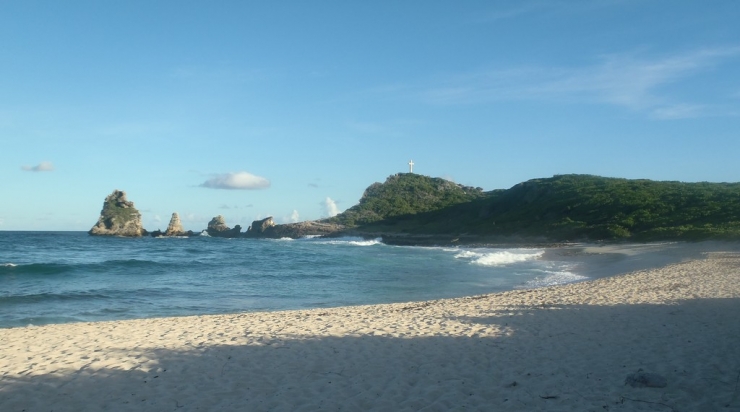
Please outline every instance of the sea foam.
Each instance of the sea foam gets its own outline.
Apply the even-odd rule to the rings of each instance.
[[[528,281],[523,285],[515,287],[517,289],[528,289],[559,285],[581,281],[588,279],[588,277],[579,275],[566,271],[548,273],[547,275],[541,278],[539,277]]]
[[[357,237],[345,237],[329,240],[317,240],[316,243],[320,244],[341,245],[364,246],[372,246],[380,244],[383,244],[381,238],[371,239],[365,239]]]
[[[516,249],[511,250],[483,251],[464,250],[455,255],[455,258],[462,259],[470,259],[470,263],[485,266],[503,266],[511,264],[539,259],[544,254],[544,250]]]

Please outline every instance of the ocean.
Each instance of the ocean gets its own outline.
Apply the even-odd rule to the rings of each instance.
[[[259,239],[226,239],[203,236],[188,238],[127,238],[93,237],[84,232],[0,232],[0,328],[59,323],[314,308],[427,300],[476,295],[522,288],[540,287],[589,279],[580,269],[581,262],[535,248],[470,248],[390,246],[379,241],[356,238],[279,240]]]

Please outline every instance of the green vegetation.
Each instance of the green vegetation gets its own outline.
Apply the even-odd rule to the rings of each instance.
[[[350,225],[365,233],[397,233],[451,235],[470,235],[539,238],[555,241],[576,240],[633,240],[637,241],[723,239],[740,239],[740,183],[689,183],[609,178],[587,175],[559,175],[549,178],[530,180],[508,189],[489,192],[460,186],[442,180],[417,175],[403,174],[392,177],[382,185],[377,183],[369,187],[359,204],[334,218],[334,222]]]
[[[106,227],[110,228],[117,227],[122,227],[130,222],[138,222],[140,219],[140,212],[134,207],[132,202],[126,201],[124,192],[115,191],[114,193],[106,198],[101,213],[101,217]]]
[[[384,184],[374,183],[366,189],[359,203],[341,214],[327,221],[350,226],[364,225],[390,218],[438,210],[484,197],[483,189],[463,186],[440,178],[433,178],[411,173],[391,175]]]

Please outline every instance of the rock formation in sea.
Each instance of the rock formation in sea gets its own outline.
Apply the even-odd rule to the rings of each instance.
[[[345,228],[343,225],[321,221],[308,221],[296,223],[282,224],[275,224],[271,217],[263,220],[254,221],[252,225],[245,235],[249,237],[280,238],[299,238],[307,236],[335,236],[340,235]]]
[[[247,234],[251,236],[258,236],[265,233],[266,229],[276,226],[271,216],[261,220],[257,220],[253,221],[251,226],[247,229]]]
[[[232,229],[226,225],[224,217],[219,215],[211,219],[206,230],[209,236],[216,237],[234,238],[240,236],[241,226],[237,225]]]
[[[189,234],[184,229],[180,219],[179,214],[176,212],[172,214],[171,219],[167,228],[163,235],[164,236],[188,236]]]
[[[103,236],[141,237],[147,234],[147,231],[142,227],[141,214],[134,206],[133,202],[127,200],[125,191],[114,190],[111,194],[106,197],[98,222],[88,232],[90,235]]]

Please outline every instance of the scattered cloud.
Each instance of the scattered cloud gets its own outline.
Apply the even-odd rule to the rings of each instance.
[[[317,188],[320,186],[317,184],[313,183],[309,183],[308,186],[313,188]]]
[[[651,114],[653,118],[666,120],[675,119],[691,118],[702,117],[707,111],[705,105],[677,104],[676,105],[666,106],[654,108]]]
[[[54,167],[52,163],[47,161],[45,161],[35,166],[22,166],[21,169],[25,171],[38,172],[49,171],[53,171]]]
[[[270,181],[263,177],[257,176],[247,172],[241,171],[243,172],[220,174],[215,176],[207,180],[199,186],[203,187],[215,189],[240,190],[247,190],[262,189],[270,187]]]
[[[324,208],[324,213],[329,217],[333,217],[337,215],[339,213],[338,208],[335,201],[329,197],[326,197],[326,198],[322,204]]]
[[[471,104],[494,101],[521,100],[541,100],[602,103],[625,107],[634,110],[643,111],[656,118],[669,119],[699,116],[706,112],[700,104],[677,102],[666,93],[666,87],[711,69],[733,58],[740,56],[740,47],[709,48],[661,57],[643,57],[636,53],[604,55],[597,63],[583,67],[524,67],[482,71],[436,79],[427,87],[419,88],[418,95],[423,101],[432,104]]]
[[[5,223],[3,218],[0,218],[0,225],[4,225],[4,223]]]
[[[225,204],[221,204],[223,205],[219,206],[220,209],[224,209],[226,210],[231,209],[231,207]]]

